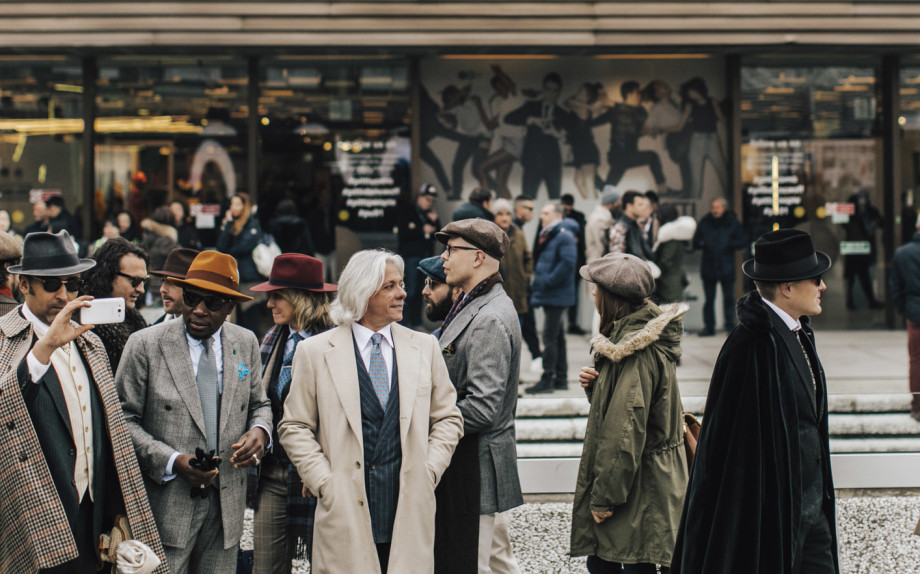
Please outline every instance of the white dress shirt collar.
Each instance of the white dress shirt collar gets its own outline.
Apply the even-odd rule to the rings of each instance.
[[[36,336],[40,338],[46,334],[50,327],[50,326],[37,317],[29,308],[27,304],[22,304],[22,313],[25,319],[32,324]]]
[[[783,310],[772,302],[762,297],[763,302],[775,312],[783,321],[791,331],[797,331],[801,329],[801,321],[793,318]]]
[[[367,345],[371,338],[376,333],[380,333],[387,342],[389,343],[390,347],[395,348],[392,337],[391,330],[391,324],[388,324],[383,328],[376,332],[356,322],[352,324],[352,331],[359,349],[364,349]]]

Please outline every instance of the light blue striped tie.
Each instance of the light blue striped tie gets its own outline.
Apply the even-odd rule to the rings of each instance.
[[[379,332],[372,335],[372,347],[369,366],[369,374],[376,394],[383,410],[386,411],[388,401],[389,389],[389,379],[386,365],[381,350],[381,342],[383,337]]]

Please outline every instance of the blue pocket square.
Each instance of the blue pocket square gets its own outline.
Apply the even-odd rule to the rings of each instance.
[[[245,363],[241,362],[239,365],[239,376],[240,380],[242,380],[246,378],[249,374],[250,373],[250,369],[246,368]]]

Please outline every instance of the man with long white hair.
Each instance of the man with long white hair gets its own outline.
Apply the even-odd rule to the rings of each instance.
[[[364,250],[353,255],[339,278],[337,298],[330,310],[337,327],[303,341],[295,351],[291,386],[279,427],[280,441],[303,481],[306,489],[317,496],[312,573],[433,573],[434,565],[435,488],[463,434],[463,422],[441,350],[435,338],[400,326],[406,293],[403,281],[404,263],[399,256],[384,250]]]

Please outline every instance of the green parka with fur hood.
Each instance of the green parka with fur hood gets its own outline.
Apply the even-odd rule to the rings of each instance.
[[[682,408],[676,377],[676,362],[681,353],[682,317],[689,308],[684,303],[659,306],[649,302],[637,311],[615,322],[609,339],[597,334],[591,342],[599,374],[594,384],[573,507],[571,550],[572,556],[595,555],[604,560],[628,564],[643,563],[669,565],[678,529],[688,477],[688,472],[683,442]],[[612,511],[612,516],[600,524],[593,522],[591,511]]]

